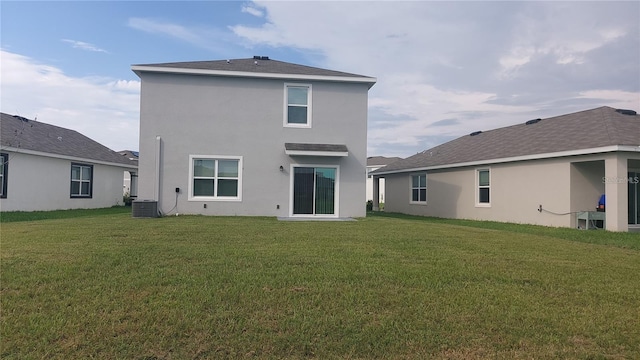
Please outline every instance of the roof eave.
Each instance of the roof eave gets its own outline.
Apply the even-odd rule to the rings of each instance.
[[[346,157],[349,155],[348,151],[324,151],[302,150],[285,150],[285,154],[292,156],[305,156],[328,157]]]
[[[199,69],[191,69],[171,67],[165,67],[138,65],[133,65],[130,69],[140,77],[142,72],[168,73],[194,75],[219,76],[253,78],[276,79],[315,81],[330,81],[337,82],[360,83],[367,84],[369,89],[377,82],[377,78],[358,76],[337,76],[315,75],[277,73],[264,73],[258,72],[236,71],[215,70]]]
[[[611,152],[640,152],[640,146],[622,145],[613,145],[604,147],[583,149],[549,153],[528,155],[475,161],[420,167],[416,167],[404,169],[388,170],[380,169],[370,173],[375,176],[422,171],[436,170],[458,168],[472,166],[479,166],[521,161],[537,160],[573,156],[595,154]]]
[[[87,158],[58,154],[39,151],[20,148],[10,147],[3,147],[2,150],[9,152],[40,156],[67,160],[90,163],[95,164],[106,165],[125,168],[130,169],[138,169],[138,166],[133,164],[128,164]]]

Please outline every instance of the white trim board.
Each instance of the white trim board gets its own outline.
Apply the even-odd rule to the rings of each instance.
[[[15,154],[23,154],[39,156],[60,159],[81,162],[93,164],[105,165],[124,168],[137,170],[138,166],[134,165],[130,165],[119,163],[115,163],[101,160],[63,155],[44,152],[25,149],[9,147],[4,147],[1,151],[11,152]]]
[[[527,155],[512,157],[491,159],[440,165],[385,171],[376,172],[373,176],[410,172],[457,168],[472,166],[485,166],[494,164],[532,160],[555,158],[582,155],[586,155],[613,152],[640,152],[640,146],[613,145],[604,147],[576,150],[548,153]]]
[[[369,84],[369,89],[377,82],[377,78],[367,77],[333,76],[321,75],[290,74],[282,73],[266,73],[252,72],[232,71],[218,70],[196,69],[175,68],[171,67],[143,66],[131,66],[132,71],[168,73],[182,74],[199,75],[238,77],[260,78],[273,79],[308,80],[341,82],[360,83]]]

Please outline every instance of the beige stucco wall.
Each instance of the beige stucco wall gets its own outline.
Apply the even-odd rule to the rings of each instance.
[[[123,204],[122,192],[123,182],[123,174],[126,169],[121,167],[95,164],[85,161],[76,161],[21,153],[9,152],[9,159],[7,175],[7,198],[0,199],[0,211],[40,211],[64,209],[91,208],[102,208]],[[93,165],[93,198],[70,198],[71,164],[72,162]]]
[[[387,198],[385,202],[385,211],[427,216],[484,220],[534,224],[563,227],[576,227],[575,211],[594,211],[601,194],[606,193],[611,194],[612,199],[607,198],[607,228],[625,231],[627,195],[626,184],[605,184],[603,177],[626,177],[627,159],[640,159],[640,154],[630,153],[611,153],[539,160],[534,160],[446,170],[429,171],[427,177],[427,205],[410,203],[410,173],[385,175]],[[476,206],[476,170],[488,167],[491,171],[491,203],[489,207]],[[616,222],[609,225],[609,217],[616,217]],[[544,211],[537,211],[541,204]],[[634,165],[636,160],[629,160]]]
[[[561,213],[568,212],[569,194],[568,178],[569,166],[566,162],[550,161],[532,163],[501,164],[484,167],[471,167],[445,171],[429,172],[427,176],[427,205],[409,204],[410,186],[408,175],[395,175],[387,178],[386,184],[387,196],[385,211],[406,213],[418,215],[455,218],[501,221],[550,225],[555,226],[570,226],[570,216],[559,216],[537,211],[539,205],[554,212]],[[490,168],[491,201],[490,206],[476,206],[476,171],[482,168]]]

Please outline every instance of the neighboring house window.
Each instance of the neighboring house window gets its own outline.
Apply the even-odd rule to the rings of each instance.
[[[218,156],[192,156],[190,158],[190,171],[189,200],[241,200],[242,168],[242,157]]]
[[[8,163],[8,158],[9,160],[8,154],[4,153],[0,153],[0,198],[6,198],[7,196],[7,183]]]
[[[421,203],[426,204],[426,197],[427,193],[426,184],[426,174],[416,174],[411,176],[411,203]]]
[[[482,206],[490,206],[490,169],[478,169],[476,178],[477,182],[477,205]]]
[[[93,169],[93,165],[78,164],[72,163],[71,168],[71,191],[70,196],[73,198],[92,198]]]
[[[284,127],[311,127],[311,96],[312,90],[311,85],[303,84],[285,84],[285,98],[284,121]]]

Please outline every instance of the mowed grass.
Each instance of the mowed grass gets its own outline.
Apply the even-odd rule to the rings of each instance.
[[[384,216],[373,216],[353,222],[280,222],[272,218],[184,216],[155,219],[132,219],[128,213],[1,224],[1,303],[0,358],[5,359],[204,359],[235,358],[292,359],[412,359],[435,358],[464,359],[528,359],[532,358],[635,359],[640,353],[640,250],[627,245],[615,246],[617,235],[599,231],[600,236],[611,237],[609,246],[569,240],[563,230],[533,227],[526,231],[487,228],[477,221],[460,224],[436,219]],[[588,233],[572,230],[577,238]],[[640,235],[631,234],[629,239],[640,241]]]
[[[126,213],[131,214],[131,207],[121,206],[114,206],[109,208],[95,209],[78,209],[66,210],[44,211],[36,211],[28,212],[22,211],[0,212],[0,223],[41,220],[77,218],[81,217],[120,214]]]

